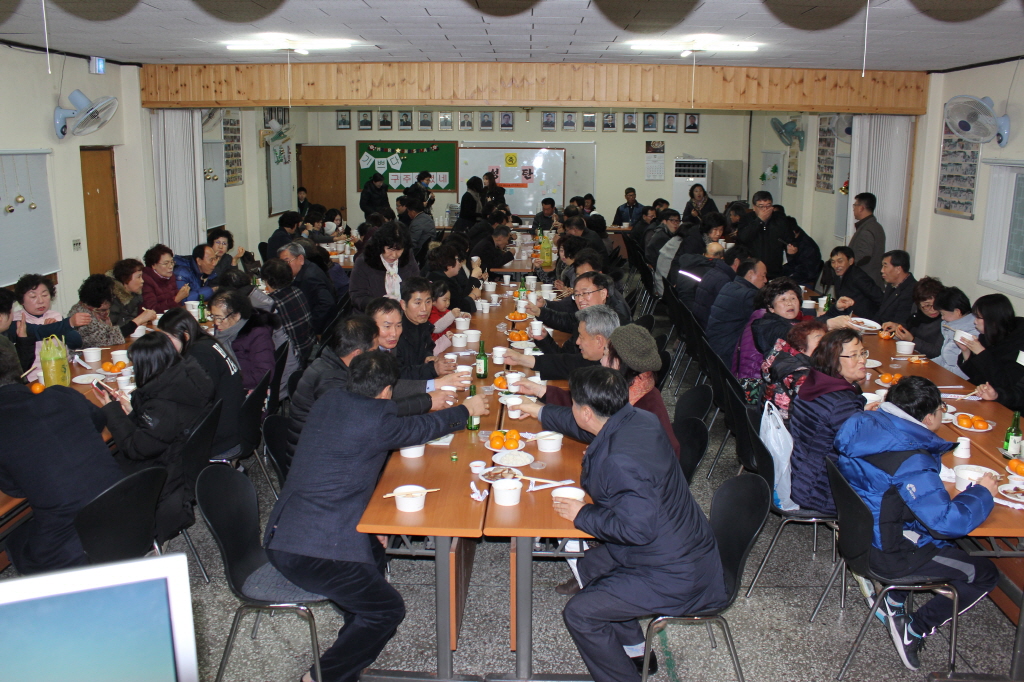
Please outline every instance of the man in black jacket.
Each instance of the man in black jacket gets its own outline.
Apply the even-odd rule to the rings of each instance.
[[[913,313],[913,291],[917,281],[910,271],[910,258],[908,252],[901,250],[893,250],[885,253],[882,260],[881,275],[886,284],[882,294],[882,299],[876,315],[873,319],[879,323],[894,322],[900,325],[907,325]]]
[[[766,191],[758,191],[752,196],[755,217],[742,223],[738,230],[737,241],[748,247],[756,258],[764,262],[767,268],[768,280],[784,275],[783,262],[783,252],[791,237],[784,215],[774,212],[772,195]]]
[[[483,396],[473,396],[458,406],[425,415],[400,417],[391,396],[399,374],[396,360],[389,354],[373,351],[356,356],[349,368],[348,388],[328,391],[312,408],[284,486],[266,525],[264,544],[269,561],[290,581],[305,590],[328,597],[345,613],[345,623],[333,645],[321,654],[322,682],[355,680],[374,661],[405,617],[403,597],[385,579],[386,558],[382,544],[373,536],[358,532],[356,527],[367,506],[391,450],[423,443],[464,428],[469,417],[489,414]],[[310,682],[312,673],[307,672],[301,680]]]
[[[424,277],[415,277],[402,283],[402,293],[403,299],[400,303],[402,315],[397,324],[398,337],[393,338],[394,326],[387,323],[396,317],[394,304],[387,304],[391,299],[378,299],[370,303],[366,312],[372,316],[378,324],[379,332],[378,340],[382,350],[393,350],[399,360],[402,378],[428,380],[427,390],[431,391],[434,387],[430,380],[445,376],[455,371],[456,363],[434,355],[433,326],[428,320],[433,303],[431,282]]]
[[[670,285],[674,287],[678,299],[692,312],[694,305],[696,292],[704,276],[715,267],[716,261],[722,261],[724,257],[724,248],[718,241],[707,243],[704,253],[699,255],[684,253],[678,253],[670,266],[667,279]]]
[[[598,364],[607,351],[608,340],[613,332],[619,325],[618,315],[606,305],[593,305],[577,311],[575,315],[578,325],[571,342],[579,349],[577,353],[564,346],[560,350],[553,340],[543,335],[537,346],[545,350],[545,354],[540,356],[526,355],[510,349],[505,353],[505,363],[511,366],[519,366],[535,369],[544,380],[553,379],[567,379],[575,369]]]
[[[816,242],[797,224],[795,219],[787,216],[786,219],[792,235],[786,247],[787,261],[783,268],[786,275],[802,286],[813,288],[822,270],[821,252]]]
[[[594,249],[603,256],[607,258],[608,254],[608,250],[604,242],[598,234],[587,227],[584,219],[579,216],[565,218],[564,226],[565,234],[573,236],[581,237],[587,241],[588,248]]]
[[[549,231],[555,229],[556,225],[561,224],[561,217],[558,213],[554,199],[550,197],[545,197],[542,201],[541,211],[535,215],[531,231],[532,234],[537,234],[537,230]]]
[[[334,286],[326,273],[313,263],[308,260],[306,252],[302,245],[295,243],[290,243],[280,249],[277,254],[280,259],[289,265],[294,276],[293,285],[304,294],[312,315],[314,333],[321,334],[332,321],[331,316],[336,304]]]
[[[290,243],[294,236],[302,225],[303,221],[302,215],[295,211],[285,211],[279,218],[277,230],[267,239],[267,257],[273,257],[278,253],[281,248]]]
[[[875,320],[882,297],[882,292],[868,275],[855,264],[853,250],[845,246],[837,246],[831,251],[830,262],[835,273],[834,286],[834,294],[837,300],[830,310],[821,318],[826,319],[842,315],[850,315]]]
[[[355,315],[338,321],[334,329],[334,343],[319,356],[304,372],[291,398],[289,414],[290,419],[288,436],[289,456],[294,453],[311,409],[316,401],[332,388],[346,388],[351,362],[360,354],[377,348],[378,327],[369,315]],[[437,390],[429,393],[425,392],[423,382],[399,379],[393,392],[392,399],[396,403],[398,416],[423,414],[433,409],[444,409],[448,400],[454,400],[454,395],[447,391]]]
[[[5,434],[4,447],[0,449],[0,490],[14,498],[26,498],[34,511],[26,522],[16,527],[6,539],[6,549],[18,572],[26,575],[88,564],[73,522],[80,509],[123,476],[101,435],[107,422],[99,410],[75,389],[62,386],[48,386],[42,394],[34,395],[21,381],[21,367],[14,352],[0,347],[0,432]]]
[[[677,236],[682,228],[680,213],[673,209],[666,209],[658,215],[658,225],[645,231],[641,245],[646,260],[652,267],[656,267],[659,255],[662,248],[672,237]]]
[[[471,250],[471,258],[480,257],[480,267],[490,275],[490,270],[500,268],[514,260],[514,254],[505,250],[510,240],[511,229],[504,225],[499,225],[494,228],[490,237],[484,237]],[[491,275],[492,280],[499,276]]]
[[[759,260],[748,259],[739,266],[735,279],[723,286],[711,309],[706,330],[709,343],[712,349],[723,361],[727,368],[731,368],[734,351],[742,332],[754,309],[754,299],[757,291],[763,287],[767,281],[765,264]]]
[[[690,492],[672,448],[656,415],[630,405],[628,384],[620,372],[604,367],[592,367],[575,371],[570,379],[573,407],[524,403],[524,415],[538,417],[544,429],[554,430],[587,444],[581,485],[592,499],[591,503],[560,497],[551,498],[555,513],[603,543],[586,551],[577,564],[583,589],[564,606],[563,619],[595,682],[634,682],[644,654],[644,633],[636,619],[650,614],[683,615],[721,607],[728,600],[720,557],[711,525]]]
[[[692,311],[695,317],[702,327],[706,329],[711,309],[721,290],[727,283],[733,281],[736,276],[736,272],[743,261],[751,257],[749,250],[742,246],[737,245],[725,251],[723,259],[714,263],[712,268],[706,272],[694,293],[694,303]]]

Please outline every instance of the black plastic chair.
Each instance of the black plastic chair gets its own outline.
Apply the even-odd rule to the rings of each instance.
[[[239,454],[233,459],[244,460],[255,454],[258,463],[276,499],[277,493],[267,470],[257,450],[261,440],[261,425],[263,410],[266,402],[271,380],[271,375],[268,371],[245,399],[240,407],[238,416],[239,432]],[[228,463],[224,460],[216,460],[222,463]]]
[[[643,327],[649,332],[653,331],[655,324],[655,318],[653,314],[645,314],[635,319],[634,323]]]
[[[662,391],[669,376],[669,372],[671,365],[671,355],[665,350],[659,350],[659,356],[661,360],[661,369],[657,372],[656,379],[656,385],[660,392]]]
[[[840,560],[837,564],[811,618],[812,623],[838,575],[843,574],[842,592],[845,598],[845,573],[847,567],[855,573],[882,584],[883,588],[877,592],[875,600],[836,679],[841,679],[851,663],[871,621],[888,593],[892,590],[917,592],[941,589],[950,591],[954,607],[950,628],[949,672],[954,673],[958,629],[959,597],[957,589],[944,578],[921,575],[912,575],[894,578],[881,575],[872,570],[869,560],[874,532],[874,519],[870,510],[831,460],[826,460],[827,472],[834,500],[838,511]]]
[[[305,591],[291,583],[270,564],[261,543],[258,505],[255,490],[246,475],[224,465],[214,465],[203,471],[197,484],[198,507],[221,553],[228,587],[241,604],[236,611],[215,682],[222,680],[242,618],[249,611],[292,611],[305,620],[309,625],[316,680],[322,680],[319,647],[314,616],[308,605],[327,601],[326,597]],[[254,626],[253,638],[258,634]]]
[[[186,490],[189,502],[194,504],[195,496],[195,484],[202,470],[211,464],[212,446],[218,427],[222,403],[218,400],[209,412],[196,425],[182,449]],[[210,579],[189,535],[188,528],[192,522],[183,527],[180,531],[199,567],[205,581],[209,583]]]
[[[289,377],[287,383],[289,397],[293,395],[303,374],[303,370],[300,369],[292,373]]]
[[[713,391],[711,386],[707,384],[702,384],[689,389],[676,401],[674,421],[689,417],[694,417],[704,421],[713,403]]]
[[[702,420],[696,417],[685,417],[681,419],[677,418],[673,424],[673,432],[680,445],[680,463],[687,482],[690,483],[694,474],[707,451],[709,442],[709,435],[707,427]]]
[[[266,409],[266,414],[275,414],[278,410],[280,406],[280,388],[289,350],[289,343],[285,342],[275,349],[275,364],[274,371],[269,388],[269,395],[267,400]]]
[[[268,243],[264,241],[258,243],[258,250],[261,256],[263,263],[266,263],[268,259]]]
[[[282,488],[290,468],[291,458],[288,445],[288,431],[290,419],[280,415],[273,415],[264,420],[262,430],[266,454],[270,464],[275,470],[279,482]]]
[[[157,503],[167,477],[167,471],[162,467],[150,467],[134,473],[122,479],[101,493],[79,510],[74,519],[74,525],[86,555],[92,564],[120,561],[141,557],[155,548],[154,531]]]
[[[726,480],[714,494],[710,515],[710,522],[720,554],[728,600],[724,606],[718,609],[685,616],[661,616],[653,618],[647,626],[645,651],[642,672],[642,682],[647,682],[650,658],[656,633],[671,623],[695,624],[703,622],[708,623],[710,633],[710,622],[717,622],[722,628],[738,680],[743,682],[744,678],[736,649],[726,620],[721,614],[733,604],[739,592],[746,561],[767,517],[772,491],[759,476],[743,474]]]
[[[776,505],[773,496],[771,507],[772,513],[783,518],[745,595],[749,597],[766,565],[781,534],[787,525],[794,523],[803,524],[813,524],[812,554],[817,552],[817,532],[819,524],[826,524],[826,527],[834,527],[838,517],[832,514],[810,509],[784,510]],[[775,472],[774,461],[771,454],[760,438],[760,423],[750,415],[748,422],[749,439],[756,466],[755,470],[774,490]],[[833,563],[836,558],[836,538],[833,532]]]

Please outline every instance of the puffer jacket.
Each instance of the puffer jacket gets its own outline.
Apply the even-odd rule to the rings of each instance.
[[[766,309],[761,308],[753,311],[742,331],[731,360],[731,370],[734,376],[740,379],[747,378],[758,378],[760,374],[760,368],[764,355],[757,349],[754,338],[752,325],[762,319],[767,313]]]
[[[177,279],[173,276],[165,278],[156,273],[151,267],[144,267],[143,272],[144,285],[143,290],[143,304],[146,308],[154,310],[157,314],[161,314],[172,308],[182,307],[181,303],[175,300],[178,290]]]
[[[754,285],[744,278],[737,278],[723,286],[711,309],[706,327],[707,335],[711,348],[722,360],[727,367],[731,366],[733,355],[742,332],[754,309],[754,299],[758,290]]]
[[[790,407],[789,427],[794,443],[791,459],[792,471],[792,499],[802,508],[834,515],[835,509],[825,463],[825,457],[837,462],[839,454],[833,447],[833,441],[840,426],[853,415],[863,410],[866,401],[860,394],[860,389],[841,377],[835,378],[815,370],[811,370]]]
[[[707,328],[710,312],[722,288],[728,283],[735,279],[736,273],[731,266],[720,259],[715,259],[713,266],[703,276],[694,293],[694,299],[692,312],[702,327]]]
[[[253,390],[267,372],[273,373],[275,366],[275,343],[273,338],[275,327],[278,323],[276,316],[255,308],[249,319],[238,322],[243,326],[230,344],[241,369],[243,388],[247,391]]]
[[[189,255],[185,256],[175,255],[174,273],[177,289],[180,289],[187,284],[190,288],[188,296],[185,297],[184,301],[198,301],[201,295],[207,305],[215,293],[213,287],[216,277],[203,275],[198,266],[195,259]]]
[[[669,269],[667,278],[669,282],[675,289],[676,296],[692,313],[697,289],[706,273],[714,268],[714,264],[717,259],[708,258],[703,255],[677,253]]]
[[[942,439],[888,401],[878,410],[855,414],[840,428],[835,438],[835,447],[840,453],[838,464],[839,470],[871,510],[874,520],[874,529],[870,561],[874,569],[886,576],[898,577],[910,574],[935,556],[939,549],[953,545],[949,540],[965,536],[984,521],[994,506],[991,492],[979,485],[971,486],[951,499],[940,477],[942,454],[954,448],[955,444]],[[918,534],[916,542],[903,535],[906,529]]]

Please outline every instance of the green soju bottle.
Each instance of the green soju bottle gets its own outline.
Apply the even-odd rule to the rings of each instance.
[[[480,416],[470,416],[467,422],[466,430],[476,431],[480,429]],[[470,385],[469,392],[470,397],[475,396],[476,394],[476,385]]]
[[[200,294],[199,296],[198,315],[198,323],[207,323],[206,306],[204,298],[204,295]]]
[[[479,345],[479,349],[477,354],[475,363],[476,377],[482,379],[487,378],[488,374],[488,357],[485,351],[485,345],[482,340]]]
[[[1006,431],[1004,442],[1004,448],[1008,456],[1015,457],[1019,457],[1021,453],[1021,447],[1022,433],[1019,425],[1020,413],[1016,411],[1013,414],[1011,426]]]

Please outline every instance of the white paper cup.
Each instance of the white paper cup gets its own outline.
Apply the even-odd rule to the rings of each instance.
[[[490,304],[494,306],[498,306],[499,305],[500,297],[498,294],[494,293],[493,292],[490,296],[491,299]]]
[[[527,294],[527,301],[531,304],[536,305],[538,298],[538,293],[535,291],[529,291]]]
[[[199,305],[198,301],[185,301],[183,304],[188,311],[192,312],[198,312]]]
[[[515,506],[519,504],[523,485],[521,480],[515,479],[501,479],[494,481],[491,485],[494,503],[500,506]]]
[[[481,338],[481,331],[477,330],[467,329],[465,333],[469,343],[478,343]]]
[[[470,469],[473,474],[478,474],[482,473],[485,468],[487,468],[487,464],[485,461],[478,460],[470,462]]]
[[[911,341],[896,341],[896,350],[897,354],[904,355],[908,355],[913,354],[915,346],[915,342]]]
[[[804,300],[801,307],[805,310],[810,310],[812,311],[816,309],[816,302],[812,300]]]
[[[969,341],[974,340],[975,337],[970,333],[963,330],[957,330],[954,334],[954,341],[958,342],[965,343]]]
[[[525,377],[525,374],[521,372],[508,372],[505,376],[508,383],[510,389],[517,384],[521,380]]]
[[[543,431],[537,434],[537,441],[538,450],[542,452],[555,452],[561,450],[563,435],[560,433],[552,431]]]
[[[458,389],[454,386],[446,385],[438,388],[441,390],[452,393],[454,396]],[[446,400],[446,405],[454,405],[454,400]],[[404,449],[403,451],[403,457],[404,455]]]
[[[527,289],[531,291],[535,290],[537,285],[538,280],[537,276],[529,275],[525,277]]]
[[[543,298],[547,301],[554,301],[557,295],[555,291],[546,291],[542,293]]]
[[[146,326],[138,326],[135,331],[131,335],[131,337],[136,338],[140,338],[146,334],[148,330]]]
[[[425,445],[418,445],[416,446],[411,446],[400,449],[400,456],[407,458],[418,458],[423,457],[425,450]]]
[[[521,299],[516,301],[516,311],[520,313],[525,313],[528,302],[529,301]]]
[[[541,284],[541,291],[544,292],[549,292],[553,291],[553,284],[549,283],[545,283]]]
[[[120,389],[129,389],[132,385],[132,376],[127,376],[121,375],[116,378],[117,384]]]
[[[426,490],[423,486],[413,485],[403,485],[398,487],[392,492],[396,493],[394,498],[398,510],[405,512],[414,512],[421,511],[425,505],[426,493],[412,496],[401,496],[397,493],[421,492]]]
[[[827,296],[822,296],[817,299],[817,302],[819,306],[820,306],[823,310],[827,302]]]
[[[580,488],[571,486],[553,488],[551,493],[553,498],[567,498],[582,501],[585,499],[585,491]]]
[[[475,266],[479,266],[481,262],[481,258],[478,256],[472,256],[471,259],[473,265]]]
[[[496,365],[500,365],[504,364],[504,358],[506,349],[502,348],[496,348],[492,350],[492,362]]]
[[[84,361],[89,362],[100,362],[102,357],[102,350],[99,348],[85,348],[82,352]]]
[[[461,333],[457,333],[452,335],[451,339],[453,348],[465,348],[467,344],[467,338],[465,334]]]
[[[506,405],[508,412],[508,416],[513,419],[519,419],[521,416],[521,410],[519,409],[524,399],[516,397],[509,397],[506,401]]]
[[[511,276],[510,274],[504,274],[503,276],[502,274],[503,284],[506,286],[510,286]]]
[[[486,301],[481,300],[476,303],[479,312],[483,314],[489,314],[490,303]]]
[[[971,441],[969,437],[957,437],[957,447],[955,448],[953,453],[955,458],[969,458],[971,453]]]
[[[448,353],[444,355],[444,359],[453,362],[457,362],[459,356],[457,354],[453,353]]]
[[[532,335],[536,336],[540,335],[543,331],[543,322],[538,320],[534,320],[530,322],[530,330]]]
[[[484,283],[484,290],[489,293],[496,291],[497,283],[492,281],[488,281]]]
[[[111,362],[115,363],[119,362],[123,362],[128,363],[128,354],[127,350],[115,350],[111,352]]]
[[[877,389],[874,393],[878,396],[883,400],[885,399],[887,395],[888,389],[884,388],[880,389]]]
[[[864,393],[863,396],[866,401],[866,407],[874,403],[878,403],[882,402],[882,398],[874,393]]]
[[[470,318],[466,317],[460,317],[455,319],[455,328],[458,330],[465,330],[469,329],[470,322]]]

